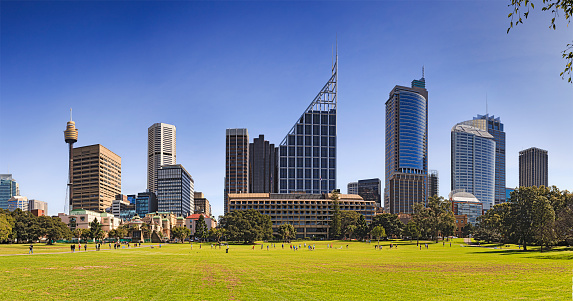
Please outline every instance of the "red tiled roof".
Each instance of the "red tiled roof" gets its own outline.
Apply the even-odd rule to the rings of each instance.
[[[188,219],[198,220],[201,215],[205,218],[207,218],[209,217],[203,214],[193,214],[185,218]]]

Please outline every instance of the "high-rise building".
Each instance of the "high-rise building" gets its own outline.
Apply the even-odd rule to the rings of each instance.
[[[542,186],[548,187],[548,154],[547,150],[532,147],[530,148],[519,152],[519,187]]]
[[[483,204],[483,209],[488,210],[494,205],[495,189],[495,144],[494,137],[486,131],[475,127],[460,123],[454,126],[451,131],[451,190],[465,189],[465,192],[472,194]]]
[[[20,196],[19,186],[17,182],[12,178],[12,174],[0,174],[0,209],[8,209],[8,200],[15,196]]]
[[[156,123],[148,128],[148,140],[147,185],[148,191],[155,192],[157,193],[157,170],[163,165],[172,165],[176,164],[176,126],[164,123]]]
[[[276,193],[277,189],[276,180],[277,182],[276,167],[276,150],[275,146],[264,139],[264,135],[259,135],[259,138],[254,138],[253,143],[249,143],[249,169],[248,173],[250,178],[249,181],[249,193]]]
[[[224,197],[224,212],[226,215],[228,208],[228,193],[248,193],[249,191],[249,139],[248,130],[244,128],[238,128],[236,129],[226,129],[226,153]]]
[[[27,202],[29,202],[28,207],[28,211],[37,210],[41,210],[46,213],[47,213],[48,209],[48,205],[47,202],[37,200],[33,199],[31,199]]]
[[[353,194],[357,195],[358,193],[358,182],[351,182],[347,184],[347,193],[349,194]]]
[[[99,144],[89,146],[79,147],[73,148],[72,188],[71,193],[73,197],[72,202],[71,209],[82,209],[100,212],[104,212],[106,208],[110,207],[117,194],[121,194],[121,157]]]
[[[136,209],[136,214],[140,217],[145,217],[145,215],[149,213],[158,211],[158,206],[156,194],[153,192],[148,191],[139,193],[138,193],[135,201]]]
[[[429,197],[434,196],[439,196],[439,175],[437,170],[430,170],[428,174],[428,184],[429,186],[428,191],[429,191],[428,195]]]
[[[165,165],[161,166],[157,173],[157,188],[158,212],[170,212],[179,216],[187,217],[194,209],[194,181],[191,176],[181,164],[177,164],[175,165]]]
[[[336,179],[337,174],[336,163],[337,151],[336,147],[337,141],[337,58],[332,67],[332,74],[330,78],[291,129],[281,143],[279,149],[279,193],[303,192],[315,194],[327,193],[337,188]]]
[[[29,211],[29,202],[26,196],[14,196],[8,200],[8,208],[6,208],[10,211],[15,211],[13,210],[19,209],[23,211]]]
[[[512,192],[516,189],[510,188],[506,188],[506,200],[509,201],[511,196],[511,192]]]
[[[375,203],[377,207],[382,207],[381,192],[381,180],[377,178],[372,179],[358,180],[358,194],[366,201],[370,201]]]
[[[202,192],[195,192],[194,196],[195,206],[194,210],[194,214],[205,214],[205,215],[210,217],[211,215],[211,206],[209,202]]]
[[[495,155],[495,204],[497,205],[506,201],[505,189],[506,187],[506,136],[504,130],[504,124],[500,122],[500,117],[496,117],[492,115],[478,115],[471,120],[461,123],[464,124],[473,126],[485,131],[492,135],[496,144]]]
[[[419,80],[412,80],[411,87],[395,86],[392,90],[386,103],[385,154],[385,207],[391,213],[396,214],[403,213],[408,214],[412,213],[412,206],[417,203],[426,204],[428,189],[427,177],[428,169],[428,92],[425,87],[425,80],[424,76]]]
[[[78,136],[78,131],[75,127],[75,123],[72,119],[72,110],[70,107],[70,120],[67,124],[66,130],[64,131],[65,141],[69,146],[69,164],[68,177],[67,192],[68,196],[67,205],[68,209],[68,213],[73,210],[72,206],[73,200],[73,188],[72,190],[73,180],[72,170],[73,166],[73,143],[77,142]]]

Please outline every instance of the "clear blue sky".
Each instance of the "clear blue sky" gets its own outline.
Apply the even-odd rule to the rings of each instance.
[[[450,186],[450,129],[457,123],[485,113],[487,93],[490,114],[501,117],[507,133],[507,187],[518,186],[518,151],[533,146],[549,150],[549,184],[573,191],[573,134],[571,120],[573,109],[573,86],[559,77],[565,62],[559,55],[573,36],[573,31],[560,20],[557,31],[549,30],[549,15],[536,8],[525,23],[507,34],[509,1],[311,1],[276,2],[102,1],[95,2],[47,1],[1,1],[0,89],[0,124],[2,131],[0,150],[0,173],[10,172],[19,183],[22,195],[49,202],[49,214],[63,213],[67,175],[67,147],[62,136],[72,106],[79,135],[77,147],[100,143],[122,157],[122,193],[131,194],[146,190],[147,127],[159,121],[177,126],[177,159],[194,177],[196,190],[204,192],[211,202],[215,216],[223,213],[224,143],[225,128],[246,127],[253,138],[261,134],[277,145],[330,76],[332,48],[337,36],[339,54],[338,185],[345,193],[347,182],[376,177],[384,179],[384,103],[394,85],[409,85],[411,80],[420,78],[424,64],[429,95],[429,167],[440,172],[440,195],[447,196]]]

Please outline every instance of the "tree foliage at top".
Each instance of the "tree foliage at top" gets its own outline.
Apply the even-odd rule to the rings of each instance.
[[[171,234],[172,238],[174,238],[178,239],[183,243],[185,239],[189,237],[191,234],[191,230],[185,227],[181,227],[180,226],[176,227],[173,227],[171,230]]]
[[[340,220],[341,234],[345,236],[347,235],[347,238],[350,239],[355,232],[357,228],[357,225],[360,215],[358,212],[349,210],[344,210],[339,212]]]
[[[281,224],[278,229],[278,232],[284,242],[289,241],[294,238],[296,237],[296,231],[293,225],[292,225],[288,223],[283,223],[285,224]]]
[[[573,15],[573,0],[542,0],[543,6],[541,11],[547,11],[551,13],[552,17],[549,27],[554,30],[556,29],[555,19],[559,17],[560,13],[565,17],[567,24],[570,24],[571,18]],[[511,2],[508,6],[512,7],[512,10],[507,17],[510,18],[510,25],[507,30],[509,34],[510,29],[519,24],[523,24],[523,18],[527,19],[531,9],[535,9],[534,1],[528,0],[511,0]],[[566,61],[564,71],[559,74],[564,79],[567,74],[568,76],[568,82],[573,83],[572,79],[573,63],[573,42],[568,44],[567,43],[565,50],[562,51],[562,56]]]
[[[339,202],[340,196],[338,190],[333,190],[330,194],[331,204],[330,209],[332,214],[332,218],[330,224],[330,234],[331,238],[340,238],[342,234],[341,220],[341,216]]]
[[[417,203],[413,205],[414,213],[411,218],[417,225],[422,237],[430,238],[437,241],[439,236],[445,236],[452,235],[455,228],[455,218],[452,211],[451,202],[441,197],[434,196],[429,198],[428,199],[428,204],[426,208],[423,203]]]
[[[101,240],[104,236],[104,231],[102,230],[102,226],[99,222],[97,218],[93,218],[95,219],[91,222],[90,223],[90,228],[88,233],[88,237],[91,239]]]
[[[399,220],[397,214],[384,213],[374,216],[371,224],[371,228],[375,227],[379,225],[384,228],[387,236],[391,237],[395,236],[396,237],[400,237],[404,228],[404,224]]]
[[[202,214],[201,214],[198,219],[196,223],[195,230],[195,234],[194,232],[195,237],[201,239],[199,240],[203,240],[207,238],[208,233],[208,229],[204,218]]]
[[[221,220],[221,226],[225,229],[228,236],[231,240],[240,241],[247,243],[252,243],[258,240],[267,240],[272,238],[272,225],[270,216],[262,214],[255,210],[252,209],[248,210],[237,210],[227,213]]]

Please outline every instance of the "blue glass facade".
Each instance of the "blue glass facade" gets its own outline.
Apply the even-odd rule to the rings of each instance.
[[[336,148],[337,140],[336,117],[337,69],[336,64],[332,67],[333,73],[330,79],[289,132],[280,145],[278,157],[278,179],[279,193],[303,192],[316,194],[329,192],[336,188],[336,173],[337,155]]]
[[[385,153],[385,184],[384,197],[386,209],[392,213],[412,213],[412,205],[416,203],[426,203],[428,191],[428,156],[427,147],[428,119],[427,115],[428,105],[428,93],[425,87],[425,78],[414,80],[411,88],[400,86],[394,87],[386,104]]]
[[[482,202],[484,210],[488,210],[494,205],[495,187],[495,142],[492,135],[478,128],[463,124],[459,124],[452,128],[451,135],[451,190],[465,189],[465,191],[474,195],[478,200]]]
[[[511,195],[511,191],[512,193],[515,189],[510,188],[506,188],[506,201],[509,201],[511,196],[510,193]]]
[[[0,209],[8,209],[8,200],[14,196],[19,195],[19,191],[17,182],[13,179],[11,174],[2,174],[0,177]]]
[[[145,192],[141,193],[138,193],[138,194],[135,200],[136,214],[141,217],[144,217],[147,213],[154,212],[158,211],[157,203],[157,199],[155,193],[151,192]]]
[[[183,216],[185,217],[192,213],[191,208],[194,210],[194,181],[188,172],[179,164],[175,165],[162,165],[158,171],[158,188],[157,192],[158,206],[158,211],[163,212],[171,212],[179,216]]]

